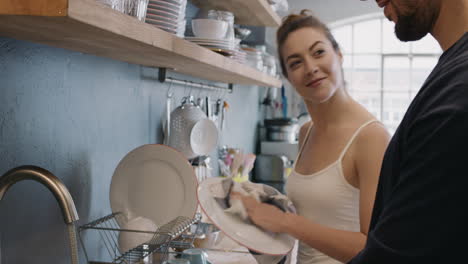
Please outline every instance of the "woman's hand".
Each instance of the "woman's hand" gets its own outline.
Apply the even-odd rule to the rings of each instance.
[[[245,196],[235,192],[231,193],[231,198],[236,199],[240,199],[246,209],[248,215],[252,222],[258,226],[269,231],[274,232],[285,232],[286,214],[275,206],[259,202],[253,198],[248,196]]]

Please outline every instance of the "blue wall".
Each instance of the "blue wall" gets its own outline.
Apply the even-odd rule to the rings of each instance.
[[[40,166],[52,172],[63,181],[73,196],[80,218],[78,226],[110,213],[108,193],[113,171],[122,157],[137,146],[149,143],[162,143],[161,118],[164,113],[165,99],[168,85],[155,81],[158,70],[85,54],[7,38],[0,38],[0,175],[14,167],[27,164]],[[24,181],[13,186],[0,203],[0,264],[33,264],[69,263],[68,237],[63,219],[56,201],[46,188],[33,181]],[[255,129],[259,115],[258,111],[259,91],[257,87],[236,86],[233,93],[226,96],[231,106],[227,119],[227,129],[223,132],[223,144],[254,152],[255,142]],[[172,86],[177,101],[190,92],[188,88]],[[193,95],[209,95],[207,91],[192,90]],[[81,263],[86,263],[81,251]],[[187,76],[179,76],[183,78],[197,81]],[[221,96],[218,92],[211,96]]]

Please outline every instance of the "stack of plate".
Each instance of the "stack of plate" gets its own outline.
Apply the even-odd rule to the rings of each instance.
[[[233,56],[238,49],[237,50],[236,40],[214,39],[203,38],[193,37],[185,37],[185,39],[192,42],[197,44],[198,45],[205,47],[213,51],[221,54],[225,56]]]
[[[234,53],[230,58],[242,64],[247,64],[247,53],[242,50],[235,50]]]
[[[184,37],[186,23],[185,16],[185,11],[187,3],[187,0],[150,0],[148,4],[147,12],[145,22],[168,32],[175,34],[180,37]]]

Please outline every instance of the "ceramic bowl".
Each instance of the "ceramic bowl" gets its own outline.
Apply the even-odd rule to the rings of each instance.
[[[192,29],[195,36],[200,38],[217,39],[223,39],[226,35],[228,27],[228,23],[224,21],[212,19],[193,19],[192,22]]]

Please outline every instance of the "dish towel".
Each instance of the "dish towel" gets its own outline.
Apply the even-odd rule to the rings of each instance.
[[[248,217],[247,212],[242,202],[238,199],[231,199],[230,194],[232,192],[236,192],[246,196],[250,196],[260,202],[268,203],[277,207],[284,212],[296,213],[296,210],[291,201],[283,194],[273,187],[263,184],[259,184],[246,181],[241,183],[234,181],[230,178],[227,178],[221,182],[224,198],[215,198],[216,202],[228,213],[236,215],[248,223],[253,224]],[[283,260],[284,256],[275,256],[256,253],[256,252],[249,250],[259,264],[276,264]],[[287,259],[291,259],[290,255]]]

